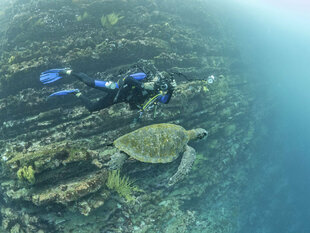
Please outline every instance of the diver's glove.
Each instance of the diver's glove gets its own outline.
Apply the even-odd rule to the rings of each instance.
[[[173,79],[171,83],[170,84],[170,88],[174,90],[176,88],[177,84],[175,80]]]

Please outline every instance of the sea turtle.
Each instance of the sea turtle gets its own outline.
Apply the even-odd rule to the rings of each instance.
[[[168,180],[168,186],[173,185],[184,177],[189,172],[196,157],[195,149],[187,145],[188,141],[205,138],[209,133],[204,129],[200,128],[190,130],[186,130],[182,127],[174,124],[163,123],[161,124],[155,124],[143,127],[117,138],[113,143],[118,150],[116,153],[111,156],[111,159],[108,163],[109,168],[114,170],[121,168],[124,162],[129,156],[142,162],[151,163],[169,163],[176,159],[180,153],[183,153],[183,157],[176,173]]]

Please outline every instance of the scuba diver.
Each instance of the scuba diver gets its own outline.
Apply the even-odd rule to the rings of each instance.
[[[102,91],[106,93],[106,95],[94,103],[86,97],[77,89],[64,90],[53,93],[48,97],[73,94],[80,99],[85,107],[91,112],[100,110],[111,106],[116,103],[125,102],[129,104],[131,109],[139,109],[139,116],[137,120],[141,118],[143,111],[159,103],[168,104],[172,96],[176,83],[174,79],[166,72],[158,72],[157,68],[155,72],[148,72],[148,74],[143,72],[133,73],[129,70],[125,75],[116,82],[96,80],[81,72],[76,72],[69,68],[63,68],[59,69],[51,69],[41,73],[40,80],[43,84],[48,84],[56,81],[60,79],[64,76],[71,76],[83,82],[88,86]]]

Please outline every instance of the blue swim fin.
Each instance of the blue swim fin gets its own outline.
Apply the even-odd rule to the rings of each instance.
[[[65,95],[73,93],[77,93],[80,92],[79,89],[72,89],[68,90],[64,90],[53,93],[47,97],[60,96]]]
[[[42,72],[40,76],[40,81],[44,84],[48,84],[56,81],[62,78],[62,74],[63,76],[64,72],[61,72],[69,69],[67,68],[62,68],[58,69],[52,69]]]
[[[137,80],[143,80],[147,75],[145,73],[141,72],[142,73],[136,73],[129,75],[132,77]]]

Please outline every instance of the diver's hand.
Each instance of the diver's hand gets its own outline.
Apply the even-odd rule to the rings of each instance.
[[[174,78],[170,84],[172,89],[175,89],[177,85],[176,80],[175,82]]]

